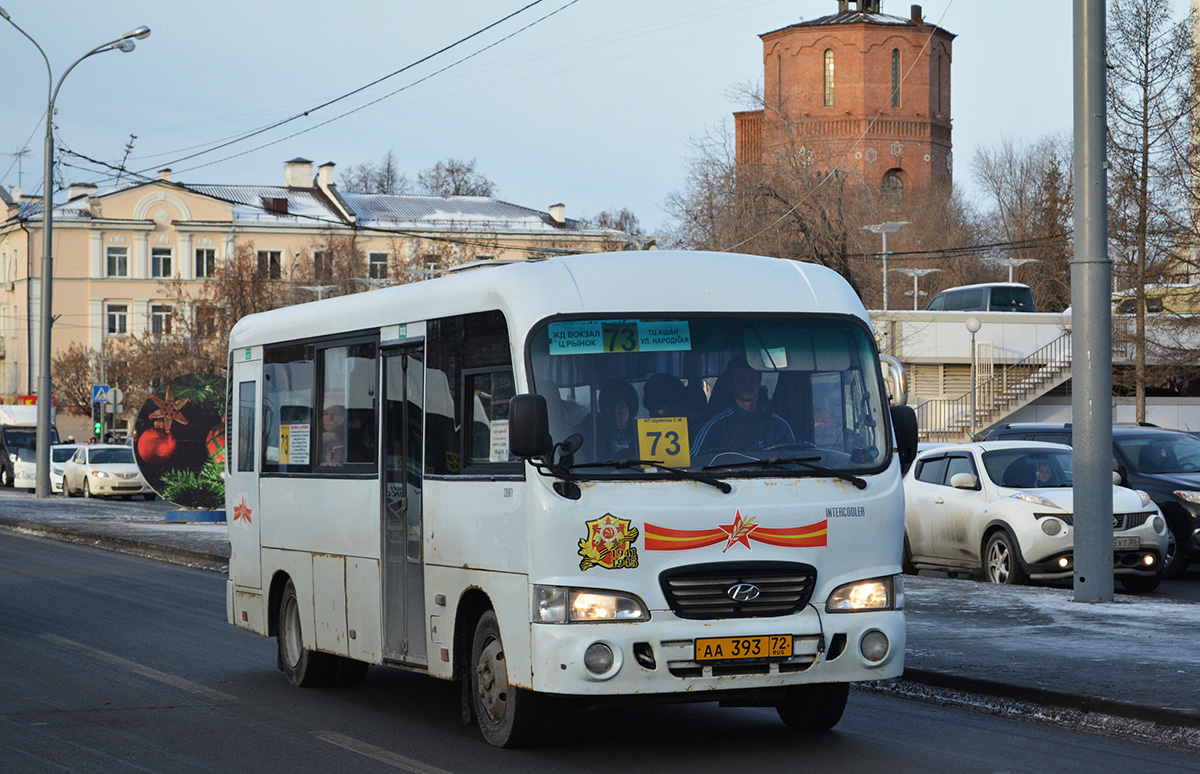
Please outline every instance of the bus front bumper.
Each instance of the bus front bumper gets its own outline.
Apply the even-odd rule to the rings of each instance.
[[[717,692],[697,700],[720,700],[722,691],[777,688],[814,683],[865,681],[898,677],[903,671],[905,634],[904,611],[861,612],[844,614],[819,614],[811,607],[793,616],[712,621],[678,619],[670,611],[656,611],[649,622],[621,624],[532,624],[533,690],[546,693],[603,696],[688,693],[693,695]],[[791,655],[772,658],[698,658],[699,640],[715,637],[754,641],[755,637],[791,637]]]

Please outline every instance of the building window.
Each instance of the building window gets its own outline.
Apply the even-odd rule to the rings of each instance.
[[[171,306],[155,304],[150,306],[150,330],[153,335],[170,335],[172,332],[173,310]]]
[[[256,254],[257,260],[256,268],[259,277],[271,280],[276,280],[281,279],[282,251],[278,250],[258,250]]]
[[[824,52],[824,106],[834,106],[834,55],[831,49]]]
[[[388,275],[389,254],[385,252],[373,252],[368,254],[368,277],[378,279],[386,279]]]
[[[317,282],[329,282],[332,278],[332,256],[330,251],[324,250],[313,251],[313,279]]]
[[[215,249],[211,248],[199,248],[195,250],[195,278],[205,278],[214,276],[215,270]]]
[[[892,107],[900,107],[900,52],[895,48],[892,52],[892,94],[891,101]]]
[[[903,194],[903,182],[897,169],[887,170],[883,177],[881,188],[884,201],[893,205],[900,205]]]
[[[208,339],[213,338],[216,334],[218,307],[211,305],[200,305],[195,308],[195,320],[194,329],[196,338]]]
[[[171,248],[157,248],[152,248],[151,255],[151,277],[158,278],[168,278],[172,276],[173,252]]]
[[[122,336],[127,334],[128,304],[108,304],[106,311],[106,334],[109,336]]]
[[[128,264],[128,247],[120,246],[108,246],[106,249],[106,264],[105,277],[129,277]]]

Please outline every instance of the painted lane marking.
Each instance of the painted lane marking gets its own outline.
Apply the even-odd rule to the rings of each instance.
[[[450,772],[369,744],[345,735],[332,731],[312,731],[313,735],[322,740],[393,767],[416,774],[452,774]]]
[[[130,671],[148,678],[217,702],[228,703],[237,702],[237,697],[187,680],[114,655],[65,638],[50,634],[42,634],[41,638],[57,645],[83,654],[95,659]]]

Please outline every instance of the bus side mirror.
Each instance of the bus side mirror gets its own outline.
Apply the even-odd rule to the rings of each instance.
[[[891,406],[891,417],[901,464],[902,474],[906,473],[914,460],[918,450],[918,430],[916,414],[912,407],[905,405]]]
[[[536,394],[519,394],[511,398],[509,404],[509,440],[510,450],[513,456],[524,459],[547,456],[552,451],[553,441],[550,435],[547,404],[544,396]]]

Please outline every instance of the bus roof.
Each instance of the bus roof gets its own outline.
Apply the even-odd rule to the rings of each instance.
[[[869,324],[865,308],[846,280],[832,270],[816,264],[742,254],[678,251],[628,251],[574,255],[485,266],[454,272],[438,278],[292,306],[244,317],[234,327],[229,340],[233,349],[497,309],[504,313],[516,342],[539,320],[555,314],[583,313],[800,312],[853,314]]]

